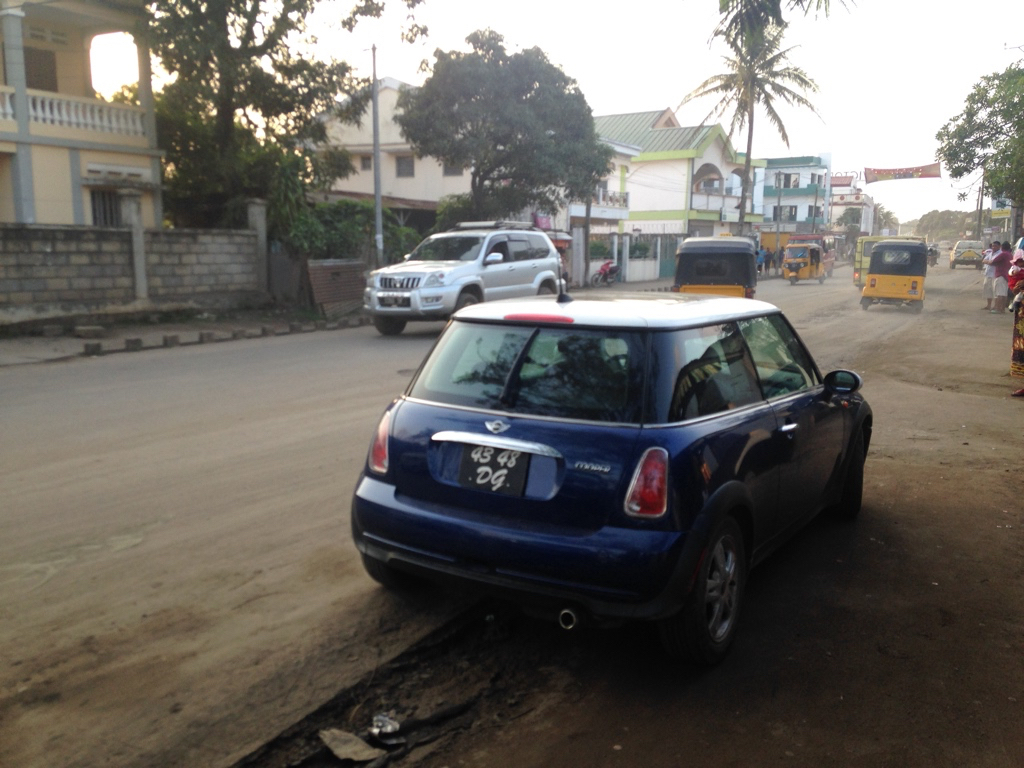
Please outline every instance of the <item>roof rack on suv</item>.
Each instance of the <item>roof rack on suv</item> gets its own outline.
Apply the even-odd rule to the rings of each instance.
[[[449,231],[467,230],[474,229],[517,229],[528,230],[538,229],[530,222],[523,222],[498,220],[496,221],[478,221],[460,222],[451,227]]]

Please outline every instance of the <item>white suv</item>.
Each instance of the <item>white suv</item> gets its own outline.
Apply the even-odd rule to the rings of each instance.
[[[373,271],[368,278],[363,300],[364,310],[370,314],[377,329],[383,335],[400,334],[408,321],[445,319],[462,307],[479,302],[557,292],[560,284],[560,257],[546,233],[526,223],[510,222],[466,222],[458,225],[451,230],[428,237],[401,263]]]

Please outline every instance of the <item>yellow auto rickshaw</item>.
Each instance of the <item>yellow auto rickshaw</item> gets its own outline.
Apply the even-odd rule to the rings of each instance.
[[[676,254],[676,271],[673,290],[688,293],[712,294],[750,298],[754,297],[757,280],[756,249],[752,240],[744,237],[709,237],[689,238],[680,245]]]
[[[928,263],[928,248],[925,243],[901,240],[886,240],[875,244],[871,252],[870,263],[862,292],[861,305],[864,310],[873,304],[888,304],[905,305],[915,312],[923,311],[925,292],[925,279]]]
[[[798,243],[796,244],[787,244],[784,249],[784,254],[782,263],[783,277],[788,279],[792,285],[801,280],[817,279],[821,284],[833,273],[834,259],[826,259],[820,246],[814,243]]]

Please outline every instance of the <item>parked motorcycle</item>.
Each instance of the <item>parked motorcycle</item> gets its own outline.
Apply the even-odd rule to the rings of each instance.
[[[591,285],[595,287],[605,285],[610,285],[617,281],[620,270],[620,267],[613,261],[609,260],[602,264],[600,268],[591,276]]]

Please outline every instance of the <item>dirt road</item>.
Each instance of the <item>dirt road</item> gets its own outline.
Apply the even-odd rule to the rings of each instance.
[[[0,369],[0,450],[2,557],[0,564],[0,765],[18,768],[41,766],[214,766],[231,762],[446,619],[451,604],[438,598],[411,605],[381,597],[363,573],[347,535],[347,503],[373,427],[390,393],[401,390],[430,336],[402,338],[383,352],[372,328],[170,350]]]
[[[768,766],[1018,767],[1024,764],[1024,522],[1020,451],[1023,402],[1009,398],[1009,316],[982,314],[978,273],[961,271],[929,275],[927,310],[920,317],[892,308],[860,309],[853,289],[837,281],[833,286],[761,284],[759,296],[785,307],[825,369],[846,365],[863,373],[876,418],[862,517],[852,525],[819,520],[752,574],[738,641],[731,657],[710,672],[668,665],[648,626],[567,632],[522,618],[503,605],[486,603],[459,627],[366,684],[347,692],[242,765],[269,768],[319,754],[315,733],[329,726],[365,734],[371,713],[391,710],[400,721],[446,714],[442,722],[413,729],[410,739],[425,741],[398,764],[424,766]]]
[[[823,286],[765,281],[757,295],[786,309],[825,370],[843,365],[862,372],[877,424],[867,466],[864,514],[853,526],[817,522],[753,574],[737,647],[726,663],[706,673],[668,665],[646,625],[566,633],[487,603],[395,665],[382,663],[453,616],[456,600],[429,589],[398,597],[387,595],[363,576],[347,539],[348,496],[381,406],[402,385],[430,342],[431,328],[382,342],[370,329],[102,359],[0,370],[3,561],[0,568],[0,764],[7,766],[229,765],[341,691],[335,700],[292,731],[301,737],[243,762],[248,765],[285,765],[317,752],[315,730],[324,724],[364,732],[373,713],[390,710],[401,720],[445,713],[403,763],[428,766],[577,765],[1024,766],[1024,609],[1020,455],[1023,403],[1008,397],[1009,318],[980,312],[978,273],[959,270],[929,275],[927,309],[919,316],[884,307],[862,312],[844,271]]]

